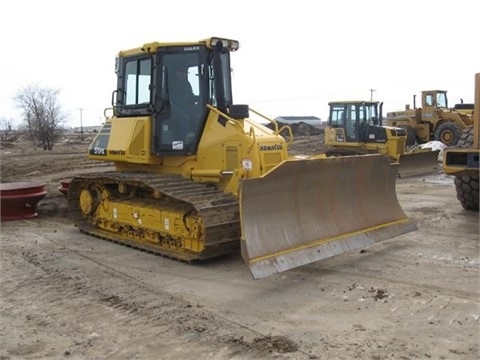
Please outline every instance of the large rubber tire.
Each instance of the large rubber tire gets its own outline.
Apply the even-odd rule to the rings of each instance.
[[[443,143],[448,146],[453,146],[457,144],[462,135],[462,130],[458,124],[451,122],[444,122],[436,130],[434,135],[434,139]]]
[[[479,176],[478,173],[474,175],[457,175],[454,180],[456,188],[457,198],[460,202],[463,208],[467,210],[479,211]],[[473,126],[469,126],[464,129],[458,142],[456,147],[461,148],[471,148],[473,145],[474,135]]]
[[[459,175],[455,177],[454,182],[456,187],[457,197],[461,204],[464,209],[469,210],[475,211],[479,211],[479,176],[463,175]]]
[[[414,145],[416,141],[416,134],[414,128],[408,125],[401,125],[398,127],[405,129],[406,131],[407,136],[406,141],[406,146],[408,147]]]
[[[469,148],[473,146],[474,135],[473,126],[467,126],[463,131],[459,140],[456,145],[457,147],[462,148]]]

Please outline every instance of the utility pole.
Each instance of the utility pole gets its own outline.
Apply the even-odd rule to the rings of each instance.
[[[80,124],[81,138],[82,142],[84,140],[83,123],[83,118],[82,114],[83,110],[82,108],[78,109],[80,110]]]
[[[370,89],[371,96],[370,97],[370,101],[374,100],[373,99],[373,92],[377,91],[374,89]]]

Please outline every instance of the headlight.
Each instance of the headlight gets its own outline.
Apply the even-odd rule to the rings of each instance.
[[[402,128],[393,128],[395,129],[391,129],[391,132],[392,136],[406,136],[407,134],[406,135],[406,130]]]
[[[235,40],[226,39],[220,38],[211,38],[210,40],[210,44],[209,44],[211,48],[214,48],[218,42],[222,42],[223,47],[228,48],[229,51],[234,51],[238,50],[239,46],[239,42]]]

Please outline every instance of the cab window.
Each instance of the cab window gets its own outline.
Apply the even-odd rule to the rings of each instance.
[[[438,107],[444,108],[448,108],[447,102],[446,93],[437,93],[437,98],[436,102]]]
[[[433,95],[431,94],[426,94],[425,99],[425,106],[433,106]]]
[[[146,59],[138,59],[126,62],[125,69],[125,83],[124,87],[126,95],[125,105],[133,105],[149,103],[151,98],[150,94],[151,74],[151,58]]]

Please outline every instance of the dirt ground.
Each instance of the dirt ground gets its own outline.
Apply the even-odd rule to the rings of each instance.
[[[33,151],[27,142],[1,143],[1,182],[38,181],[45,182],[48,194],[38,205],[38,216],[31,219],[1,222],[0,238],[0,359],[341,359],[480,359],[479,214],[463,210],[456,199],[453,179],[440,171],[432,175],[397,179],[397,195],[403,209],[417,224],[419,230],[377,244],[367,249],[347,253],[260,280],[253,280],[239,253],[196,264],[186,264],[105,241],[80,233],[66,215],[66,200],[58,189],[59,181],[80,172],[109,170],[109,165],[87,160],[86,151],[89,140],[81,141],[75,135],[59,143],[52,152]],[[314,153],[322,150],[322,137],[318,135],[297,136],[292,153]]]

